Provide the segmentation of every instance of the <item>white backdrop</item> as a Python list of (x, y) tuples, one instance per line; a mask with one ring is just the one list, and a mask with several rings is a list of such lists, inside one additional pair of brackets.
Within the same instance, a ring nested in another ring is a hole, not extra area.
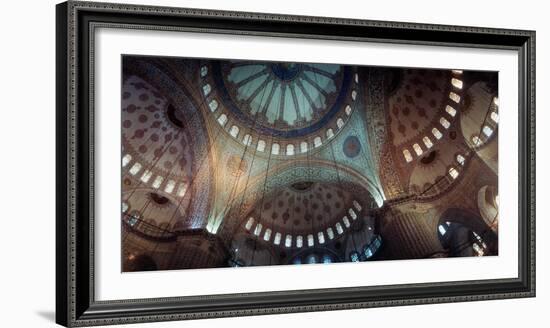
[[(54, 9), (55, 1), (36, 1), (6, 3), (0, 14), (2, 49), (2, 64), (0, 84), (3, 116), (0, 122), (0, 143), (3, 161), (0, 165), (1, 199), (4, 233), (0, 239), (2, 254), (2, 271), (0, 283), (2, 310), (0, 326), (54, 327), (55, 205), (54, 199), (55, 177), (54, 44), (55, 40)], [(455, 3), (431, 1), (423, 3), (403, 1), (372, 3), (343, 0), (331, 2), (279, 0), (271, 2), (235, 0), (230, 2), (206, 0), (196, 1), (120, 1), (132, 3), (148, 3), (219, 9), (390, 20), (529, 29), (537, 29), (538, 89), (545, 90), (550, 87), (549, 79), (540, 72), (549, 72), (549, 64), (543, 60), (550, 57), (550, 26), (547, 22), (542, 4), (535, 1), (514, 2), (512, 6), (500, 1), (475, 1), (465, 0)], [(550, 298), (550, 289), (544, 277), (549, 275), (548, 254), (548, 240), (542, 237), (542, 232), (549, 229), (550, 225), (543, 215), (538, 215), (538, 298), (530, 299), (463, 303), (283, 315), (135, 325), (131, 327), (208, 327), (212, 325), (222, 325), (232, 327), (272, 327), (293, 326), (308, 319), (308, 326), (323, 327), (341, 323), (392, 326), (421, 321), (425, 327), (462, 327), (466, 325), (519, 325), (525, 322), (541, 322)], [(547, 109), (550, 104), (541, 92), (537, 103), (539, 124), (550, 118)], [(538, 173), (538, 185), (548, 183), (548, 174), (541, 169)], [(550, 136), (544, 129), (538, 129), (537, 138), (541, 144)], [(549, 156), (541, 151), (537, 154), (539, 164)], [(541, 189), (537, 198), (545, 199), (547, 195)], [(542, 201), (537, 212), (542, 213)]]

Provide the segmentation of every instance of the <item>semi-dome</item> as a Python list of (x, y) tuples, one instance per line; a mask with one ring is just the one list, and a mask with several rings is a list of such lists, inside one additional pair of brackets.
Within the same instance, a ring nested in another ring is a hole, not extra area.
[(245, 229), (260, 237), (264, 241), (275, 245), (284, 244), (287, 248), (292, 247), (296, 248), (311, 247), (328, 243), (342, 235), (357, 220), (362, 218), (365, 214), (368, 204), (371, 204), (370, 197), (364, 198), (369, 192), (358, 194), (353, 192), (354, 187), (330, 183), (320, 183), (308, 181), (298, 181), (290, 185), (279, 188), (259, 199), (243, 223)]

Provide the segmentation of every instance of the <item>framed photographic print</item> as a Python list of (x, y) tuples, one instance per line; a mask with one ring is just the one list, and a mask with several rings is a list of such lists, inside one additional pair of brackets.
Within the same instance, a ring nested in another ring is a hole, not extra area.
[(479, 300), (535, 296), (535, 32), (501, 29), (388, 22), (70, 1), (57, 5), (57, 323), (67, 326), (81, 326)]

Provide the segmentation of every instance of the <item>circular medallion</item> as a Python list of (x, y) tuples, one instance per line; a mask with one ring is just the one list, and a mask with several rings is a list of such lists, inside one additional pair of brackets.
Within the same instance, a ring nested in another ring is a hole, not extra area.
[(350, 158), (354, 158), (355, 157), (359, 154), (361, 150), (361, 146), (360, 142), (356, 136), (348, 136), (345, 140), (343, 146), (343, 151), (346, 156)]

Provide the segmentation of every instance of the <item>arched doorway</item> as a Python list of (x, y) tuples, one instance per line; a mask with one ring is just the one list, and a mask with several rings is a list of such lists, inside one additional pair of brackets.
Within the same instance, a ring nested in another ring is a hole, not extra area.
[(499, 204), (499, 197), (497, 187), (485, 185), (478, 192), (477, 199), (477, 203), (481, 216), (487, 225), (494, 231), (498, 234)]
[(460, 209), (449, 209), (443, 213), (439, 221), (437, 233), (442, 246), (448, 253), (448, 257), (483, 256), (498, 255), (498, 236), (490, 227), (486, 225), (482, 218), (468, 211)]

